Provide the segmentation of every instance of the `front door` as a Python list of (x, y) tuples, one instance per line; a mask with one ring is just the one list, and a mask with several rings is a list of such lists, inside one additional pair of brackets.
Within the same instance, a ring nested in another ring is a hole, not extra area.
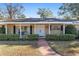
[(45, 25), (35, 25), (35, 34), (38, 34), (40, 36), (45, 36)]

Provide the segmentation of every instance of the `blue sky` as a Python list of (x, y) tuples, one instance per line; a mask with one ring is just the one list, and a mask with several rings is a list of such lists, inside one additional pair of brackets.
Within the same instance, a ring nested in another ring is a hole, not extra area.
[(57, 17), (57, 15), (59, 8), (62, 4), (58, 3), (26, 3), (28, 4), (24, 3), (26, 4), (22, 4), (25, 8), (27, 10), (23, 13), (25, 13), (27, 17), (39, 17), (39, 15), (37, 15), (38, 8), (49, 8), (51, 11), (52, 9), (53, 15)]
[[(62, 4), (60, 3), (22, 3), (22, 5), (23, 5), (25, 9), (24, 14), (26, 14), (27, 17), (39, 17), (39, 15), (37, 15), (38, 8), (49, 8), (53, 13), (53, 15), (57, 17), (57, 15), (59, 8)], [(0, 4), (0, 7), (3, 7), (3, 4)]]

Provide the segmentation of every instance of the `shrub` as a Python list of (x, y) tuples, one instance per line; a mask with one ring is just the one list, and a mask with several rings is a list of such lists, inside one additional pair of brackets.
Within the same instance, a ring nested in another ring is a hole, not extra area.
[(31, 35), (27, 35), (26, 38), (28, 40), (37, 40), (39, 36), (36, 34), (29, 34)]
[(67, 41), (74, 40), (75, 39), (75, 35), (71, 34), (63, 34), (65, 35), (61, 34), (63, 35), (46, 35), (46, 40), (50, 40), (59, 41)]
[(20, 40), (19, 37), (19, 35), (14, 34), (12, 35), (7, 35), (7, 39), (10, 41), (13, 41)]
[(76, 29), (74, 25), (67, 25), (65, 29), (65, 33), (68, 34), (77, 34)]
[(0, 39), (1, 41), (6, 40), (8, 40), (6, 35), (4, 34), (0, 34)]
[[(15, 41), (20, 40), (19, 35), (14, 34), (10, 35), (1, 34), (0, 36), (0, 40), (3, 41)], [(37, 40), (38, 39), (38, 35), (34, 34), (30, 34), (32, 35), (26, 35), (26, 38), (22, 38), (22, 40)]]
[(58, 39), (58, 35), (46, 35), (46, 40), (58, 40), (57, 37)]
[(8, 41), (6, 40), (11, 41), (19, 40), (19, 35), (14, 35), (16, 34), (10, 35), (1, 34), (0, 36), (0, 40), (3, 41)]

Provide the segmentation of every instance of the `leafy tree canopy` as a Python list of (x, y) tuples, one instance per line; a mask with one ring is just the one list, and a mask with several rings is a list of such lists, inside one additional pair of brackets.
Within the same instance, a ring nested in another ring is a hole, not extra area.
[(74, 18), (74, 17), (78, 19), (79, 19), (79, 4), (77, 3), (66, 3), (62, 4), (62, 6), (58, 9), (60, 10), (59, 13), (61, 15), (69, 15), (69, 16)]
[(0, 19), (12, 19), (25, 18), (25, 17), (24, 13), (23, 13), (25, 9), (24, 8), (21, 4), (15, 4), (17, 3), (14, 4), (10, 3), (8, 4), (4, 4), (5, 7), (1, 8), (0, 9)]
[(40, 15), (41, 18), (49, 18), (53, 17), (53, 13), (50, 9), (46, 8), (39, 8), (37, 14)]

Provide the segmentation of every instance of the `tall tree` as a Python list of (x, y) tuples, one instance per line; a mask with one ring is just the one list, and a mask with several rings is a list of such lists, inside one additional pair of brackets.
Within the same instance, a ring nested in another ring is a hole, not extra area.
[(62, 4), (62, 6), (58, 9), (60, 9), (60, 13), (58, 14), (62, 15), (66, 15), (64, 14), (71, 16), (69, 17), (74, 17), (78, 19), (79, 19), (79, 4), (77, 3), (66, 3)]
[(44, 19), (45, 18), (49, 18), (53, 17), (53, 13), (50, 9), (46, 8), (39, 8), (37, 14), (41, 16), (40, 17)]
[(66, 20), (71, 20), (71, 18), (69, 16), (65, 15), (62, 17)]
[(11, 19), (24, 18), (25, 15), (23, 14), (24, 10), (24, 7), (22, 5), (14, 3), (15, 4), (10, 3), (8, 4), (4, 4), (5, 8), (0, 8), (0, 18), (5, 19), (5, 18), (11, 20)]

